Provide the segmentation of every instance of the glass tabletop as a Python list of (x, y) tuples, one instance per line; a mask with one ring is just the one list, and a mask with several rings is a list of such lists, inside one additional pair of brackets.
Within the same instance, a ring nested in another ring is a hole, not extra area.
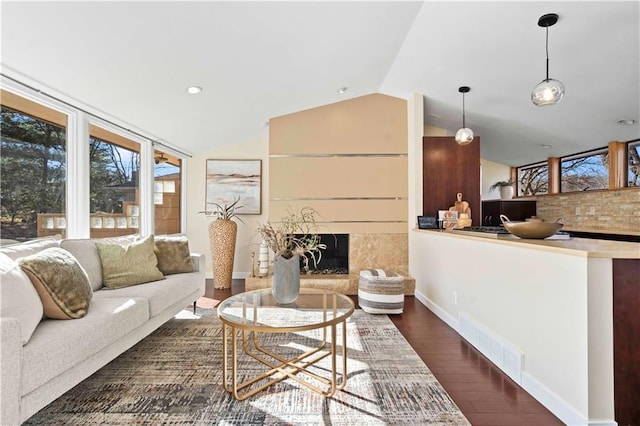
[(278, 304), (271, 294), (271, 289), (267, 288), (236, 294), (226, 299), (218, 306), (218, 316), (224, 323), (237, 328), (267, 332), (276, 332), (297, 331), (314, 329), (342, 322), (351, 315), (354, 309), (354, 301), (346, 295), (326, 290), (314, 289), (301, 289), (298, 299), (290, 304)]

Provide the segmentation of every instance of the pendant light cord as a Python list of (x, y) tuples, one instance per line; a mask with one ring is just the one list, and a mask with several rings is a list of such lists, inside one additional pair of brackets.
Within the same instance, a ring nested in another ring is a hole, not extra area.
[(549, 60), (548, 41), (548, 31), (549, 27), (547, 25), (546, 30), (546, 42), (545, 46), (546, 52), (546, 81), (550, 80), (549, 79)]
[(466, 128), (465, 119), (465, 94), (463, 91), (463, 128)]

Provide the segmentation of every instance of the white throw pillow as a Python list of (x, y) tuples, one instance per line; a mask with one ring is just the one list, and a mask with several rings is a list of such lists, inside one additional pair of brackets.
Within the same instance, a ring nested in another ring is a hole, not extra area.
[(0, 316), (16, 318), (20, 321), (22, 332), (22, 344), (25, 345), (28, 341), (41, 320), (43, 316), (43, 305), (38, 294), (27, 275), (23, 271), (13, 260), (3, 253), (0, 253)]

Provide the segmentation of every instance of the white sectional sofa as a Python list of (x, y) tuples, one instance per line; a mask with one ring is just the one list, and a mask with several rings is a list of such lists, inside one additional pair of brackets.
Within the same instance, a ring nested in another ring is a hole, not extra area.
[[(50, 239), (4, 247), (0, 251), (11, 259), (15, 260), (51, 247), (60, 247), (71, 253), (86, 272), (93, 291), (87, 314), (83, 318), (66, 320), (44, 319), (38, 323), (28, 341), (24, 344), (23, 327), (18, 315), (12, 316), (3, 313), (0, 319), (1, 331), (0, 366), (0, 426), (18, 425), (128, 349), (203, 295), (205, 288), (205, 271), (204, 258), (197, 254), (190, 254), (194, 271), (167, 275), (162, 280), (115, 289), (105, 289), (102, 285), (101, 262), (95, 244), (96, 240), (56, 240)], [(0, 289), (0, 297), (9, 298), (10, 287), (3, 285)], [(118, 243), (126, 244), (127, 238), (120, 238)]]

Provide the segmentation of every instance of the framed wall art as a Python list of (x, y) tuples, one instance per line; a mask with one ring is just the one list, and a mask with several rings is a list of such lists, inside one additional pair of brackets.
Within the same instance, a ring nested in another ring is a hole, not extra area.
[(211, 210), (216, 207), (209, 203), (216, 203), (220, 205), (231, 204), (235, 199), (240, 198), (238, 205), (244, 206), (236, 212), (243, 215), (261, 215), (261, 160), (226, 160), (208, 159), (206, 163), (206, 210)]

